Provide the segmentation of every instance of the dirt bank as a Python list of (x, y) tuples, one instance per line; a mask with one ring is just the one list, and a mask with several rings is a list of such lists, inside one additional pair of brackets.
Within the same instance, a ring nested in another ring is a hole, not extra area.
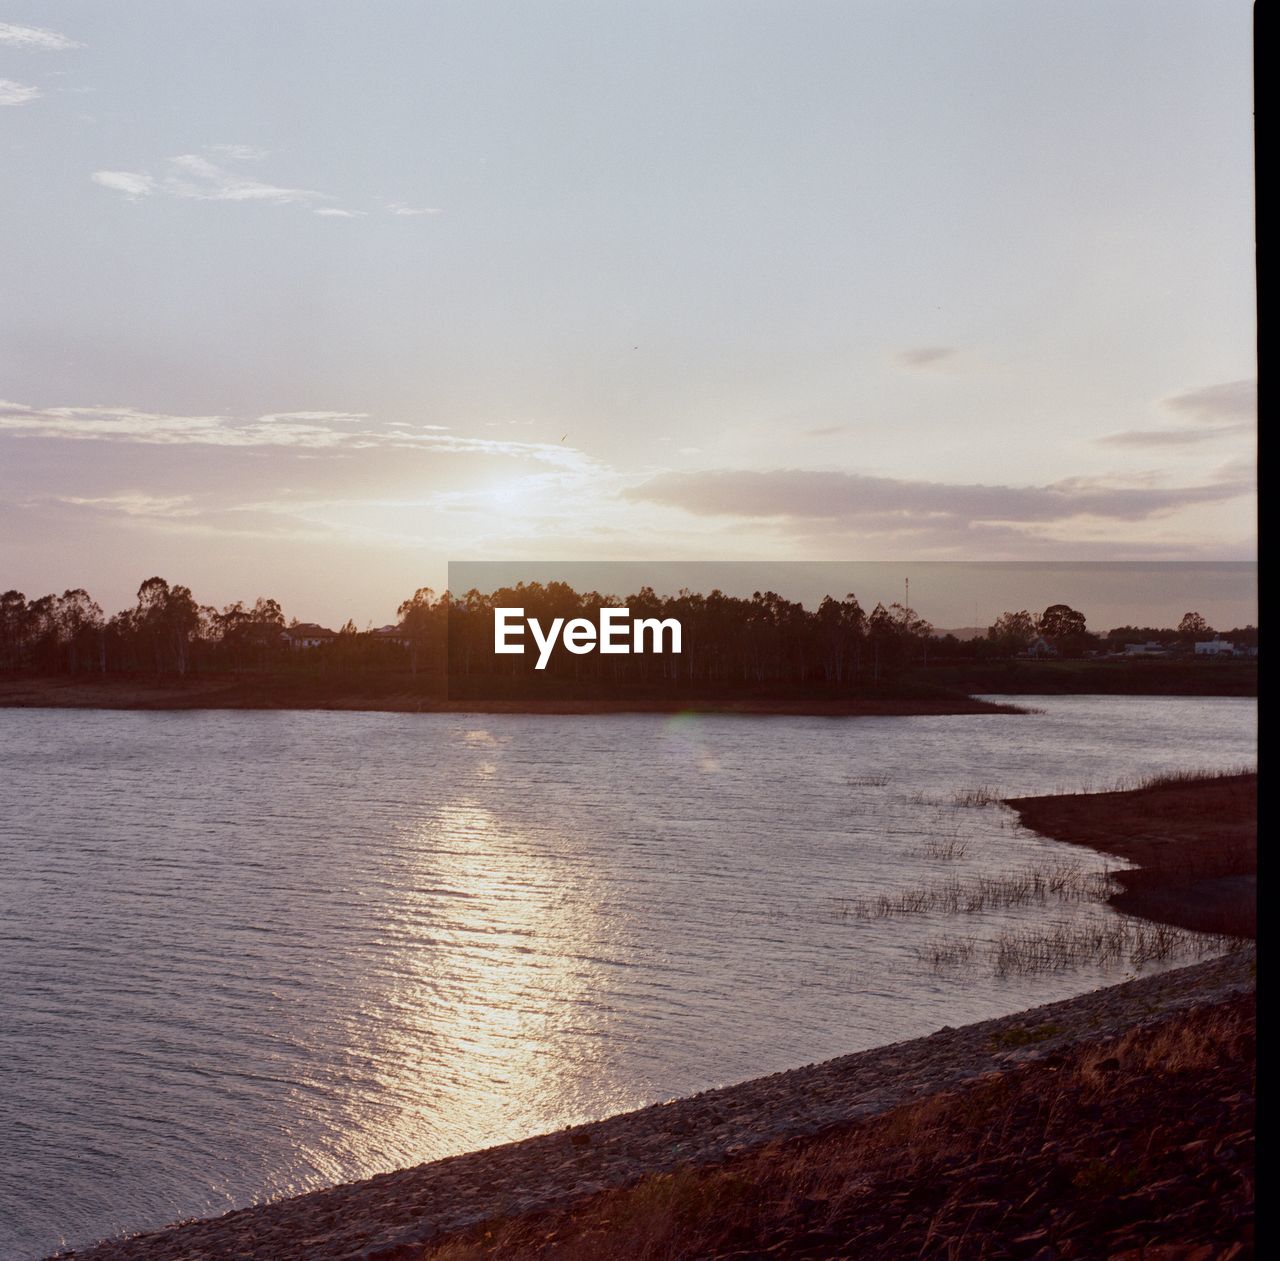
[(1087, 846), (1135, 863), (1137, 868), (1116, 873), (1121, 890), (1110, 899), (1115, 907), (1128, 913), (1198, 931), (1256, 937), (1257, 807), (1257, 775), (1247, 774), (1172, 777), (1156, 780), (1132, 790), (1009, 799), (1025, 826), (1054, 839)]

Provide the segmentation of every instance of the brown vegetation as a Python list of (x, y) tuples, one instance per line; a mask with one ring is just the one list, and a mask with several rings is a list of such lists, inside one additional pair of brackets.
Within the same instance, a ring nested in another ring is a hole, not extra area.
[(1200, 933), (1157, 922), (1126, 917), (1075, 925), (1056, 924), (1001, 932), (993, 941), (980, 941), (968, 936), (945, 936), (928, 941), (917, 949), (917, 957), (938, 971), (985, 961), (995, 976), (1026, 975), (1063, 971), (1085, 967), (1114, 967), (1122, 964), (1139, 971), (1151, 963), (1187, 962), (1232, 953), (1247, 946), (1239, 936)]
[(1027, 867), (997, 876), (955, 877), (886, 894), (836, 899), (835, 912), (842, 918), (876, 920), (939, 912), (951, 914), (980, 914), (993, 910), (1022, 906), (1099, 900), (1111, 891), (1111, 873), (1089, 871), (1074, 863)]
[[(720, 1166), (648, 1177), (626, 1190), (607, 1191), (566, 1207), (490, 1222), (413, 1253), (424, 1261), (588, 1261), (615, 1256), (639, 1261), (864, 1258), (1112, 1258), (1116, 1261), (1225, 1261), (1252, 1256), (1253, 1176), (1254, 1016), (1251, 996), (1181, 1013), (1113, 1039), (1047, 1055), (1023, 1067), (822, 1136), (769, 1145)], [(1045, 1030), (1028, 1029), (1016, 1045), (1030, 1055)]]
[(1256, 936), (1257, 772), (1223, 774), (1187, 774), (1158, 777), (1139, 786), (1116, 791), (1020, 798), (1009, 801), (1027, 827), (1054, 839), (1079, 844), (1131, 861), (1136, 867), (1112, 873), (1121, 888), (1109, 899), (1118, 910), (1196, 931), (1246, 937)]

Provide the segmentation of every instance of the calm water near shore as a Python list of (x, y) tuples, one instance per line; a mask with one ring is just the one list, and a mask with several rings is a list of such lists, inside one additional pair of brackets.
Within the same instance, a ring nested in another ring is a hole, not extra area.
[(1018, 697), (1039, 715), (860, 719), (468, 716), (293, 712), (0, 710), (0, 1258), (19, 1258), (378, 1172), (1066, 996), (1124, 976), (1125, 969), (997, 978), (982, 962), (940, 973), (918, 955), (926, 940), (1115, 915), (1097, 902), (859, 920), (849, 900), (1042, 864), (1102, 868), (1101, 856), (1033, 837), (988, 797), (1105, 786), (1157, 771), (1253, 764), (1257, 703), (1239, 698)]

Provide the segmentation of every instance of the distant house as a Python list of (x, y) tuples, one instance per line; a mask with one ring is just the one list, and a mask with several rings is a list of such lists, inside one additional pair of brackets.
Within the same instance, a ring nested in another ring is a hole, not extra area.
[(338, 637), (334, 631), (313, 623), (299, 623), (286, 629), (283, 633), (284, 640), (289, 647), (296, 650), (318, 647), (333, 641)]
[(1215, 636), (1214, 640), (1195, 642), (1194, 651), (1197, 656), (1228, 656), (1235, 655), (1236, 651), (1234, 643)]
[(392, 643), (402, 646), (408, 646), (412, 643), (410, 636), (406, 634), (403, 627), (396, 625), (387, 625), (373, 630), (369, 633), (375, 640)]
[(1124, 647), (1124, 656), (1164, 656), (1170, 654), (1170, 649), (1164, 644), (1158, 641), (1147, 641), (1143, 643), (1127, 643)]
[(1058, 656), (1059, 652), (1055, 645), (1044, 636), (1036, 636), (1029, 644), (1026, 650), (1026, 655), (1033, 658), (1044, 658)]

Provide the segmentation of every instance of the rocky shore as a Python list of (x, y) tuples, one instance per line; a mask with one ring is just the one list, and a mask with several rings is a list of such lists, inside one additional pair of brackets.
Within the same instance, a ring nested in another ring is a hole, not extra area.
[(479, 1222), (553, 1211), (611, 1188), (627, 1187), (655, 1174), (716, 1168), (783, 1140), (799, 1140), (868, 1121), (913, 1103), (995, 1083), (1100, 1044), (1107, 1044), (1186, 1012), (1238, 1000), (1254, 988), (1255, 957), (1251, 949), (1194, 966), (1139, 979), (1017, 1014), (827, 1061), (511, 1144), (455, 1157), (278, 1202), (60, 1255), (90, 1261), (418, 1261), (432, 1244)]

